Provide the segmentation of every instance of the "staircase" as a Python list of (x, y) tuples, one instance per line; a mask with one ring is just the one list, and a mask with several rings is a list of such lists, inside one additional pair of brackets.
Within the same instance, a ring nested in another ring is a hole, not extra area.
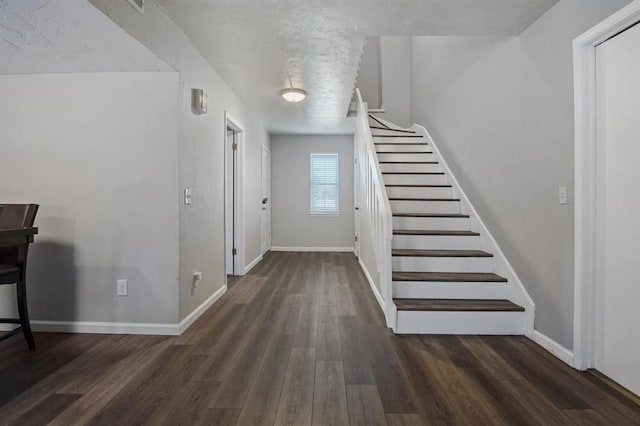
[(415, 125), (408, 129), (404, 129), (369, 114), (368, 121), (380, 171), (392, 213), (391, 268), (391, 288), (395, 317), (391, 325), (396, 333), (459, 334), (531, 334), (533, 327), (534, 305), (507, 260), (466, 197), (425, 129)]

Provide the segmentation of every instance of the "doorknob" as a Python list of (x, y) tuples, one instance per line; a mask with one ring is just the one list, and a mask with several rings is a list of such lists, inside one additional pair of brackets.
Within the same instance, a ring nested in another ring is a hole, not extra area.
[(262, 204), (266, 204), (268, 202), (268, 198), (266, 197), (262, 199)]

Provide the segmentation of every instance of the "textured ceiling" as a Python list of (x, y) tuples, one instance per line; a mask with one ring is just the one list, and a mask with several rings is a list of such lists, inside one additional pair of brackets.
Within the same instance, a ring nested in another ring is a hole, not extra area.
[(131, 71), (169, 71), (172, 69), (85, 0), (0, 0), (0, 74)]
[[(183, 0), (158, 0), (170, 16), (181, 28), (221, 76), (248, 105), (265, 117), (270, 131), (278, 133), (338, 133), (353, 130), (345, 117), (357, 74), (365, 36), (378, 35), (517, 35), (558, 0)], [(289, 85), (289, 76), (294, 85), (310, 92), (308, 99), (299, 104), (288, 104), (278, 98), (278, 91)]]

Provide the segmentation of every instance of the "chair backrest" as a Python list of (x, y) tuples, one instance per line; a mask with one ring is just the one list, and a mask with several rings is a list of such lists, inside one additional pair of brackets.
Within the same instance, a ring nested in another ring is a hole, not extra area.
[[(33, 204), (0, 204), (0, 229), (10, 229), (28, 227), (32, 227), (34, 224), (39, 205)], [(0, 248), (0, 264), (25, 264), (28, 250), (28, 244), (21, 246)]]

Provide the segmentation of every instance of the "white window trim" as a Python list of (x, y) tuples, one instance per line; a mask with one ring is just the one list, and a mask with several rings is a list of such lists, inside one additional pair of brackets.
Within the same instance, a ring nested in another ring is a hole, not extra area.
[[(333, 217), (340, 216), (340, 171), (339, 173), (340, 164), (339, 153), (331, 152), (314, 152), (310, 153), (309, 162), (309, 215), (312, 216), (329, 217)], [(337, 172), (336, 195), (336, 210), (329, 212), (324, 212), (314, 211), (313, 209), (312, 188), (313, 190), (312, 171), (312, 161), (314, 155), (335, 155), (337, 162)]]

